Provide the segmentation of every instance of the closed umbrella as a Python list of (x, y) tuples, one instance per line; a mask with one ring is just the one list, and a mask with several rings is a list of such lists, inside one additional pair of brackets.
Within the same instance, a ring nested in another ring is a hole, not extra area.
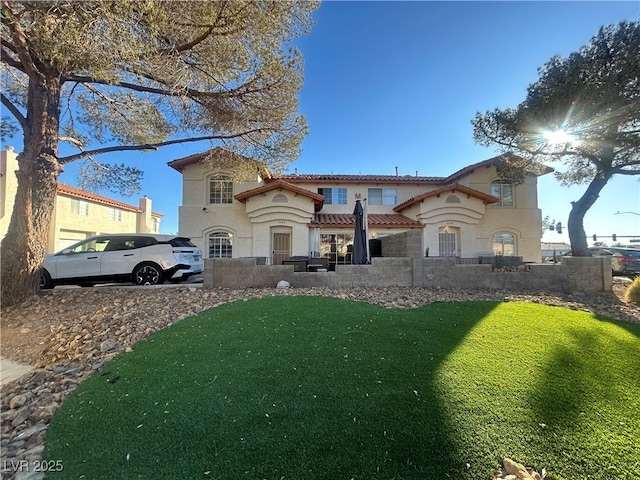
[(367, 243), (366, 226), (365, 222), (364, 213), (360, 200), (356, 200), (355, 208), (353, 213), (355, 218), (355, 224), (354, 239), (352, 255), (352, 264), (368, 264)]

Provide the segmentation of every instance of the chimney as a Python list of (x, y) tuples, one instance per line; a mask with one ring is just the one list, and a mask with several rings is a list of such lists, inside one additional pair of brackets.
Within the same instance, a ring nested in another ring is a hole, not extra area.
[(144, 233), (153, 232), (151, 219), (152, 215), (152, 201), (145, 194), (139, 201), (139, 208), (140, 212), (138, 213), (137, 228), (137, 233)]
[(398, 170), (398, 166), (395, 167), (395, 173), (397, 177), (399, 174)]

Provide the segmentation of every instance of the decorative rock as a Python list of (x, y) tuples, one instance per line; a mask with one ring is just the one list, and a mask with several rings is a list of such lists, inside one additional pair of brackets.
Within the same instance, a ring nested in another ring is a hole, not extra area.
[(101, 343), (100, 347), (100, 351), (103, 352), (103, 353), (114, 349), (118, 346), (118, 342), (114, 340), (110, 339)]
[(15, 437), (21, 440), (26, 440), (35, 434), (48, 428), (47, 425), (39, 424), (25, 430), (19, 434)]
[(11, 423), (11, 424), (14, 428), (19, 426), (27, 420), (31, 414), (31, 410), (27, 407), (24, 407), (18, 411), (18, 413)]
[(277, 283), (277, 288), (280, 289), (288, 289), (292, 286), (291, 285), (288, 281), (282, 280)]
[(26, 403), (28, 399), (26, 395), (22, 394), (12, 397), (9, 403), (9, 408), (12, 409), (18, 409), (23, 407)]

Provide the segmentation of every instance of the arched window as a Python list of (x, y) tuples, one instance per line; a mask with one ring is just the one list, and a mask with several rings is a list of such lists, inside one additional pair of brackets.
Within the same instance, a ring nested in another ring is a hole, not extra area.
[(209, 234), (208, 241), (208, 246), (209, 258), (232, 258), (232, 248), (233, 244), (232, 239), (232, 235), (227, 232), (217, 231)]
[(506, 256), (516, 256), (516, 246), (515, 235), (507, 232), (499, 232), (494, 235), (493, 240), (493, 251), (495, 255)]
[(513, 185), (506, 181), (502, 180), (498, 180), (491, 183), (491, 195), (498, 198), (499, 202), (493, 206), (508, 207), (513, 207), (514, 205)]
[(233, 183), (231, 178), (223, 175), (216, 175), (209, 178), (209, 204), (231, 204), (233, 201)]

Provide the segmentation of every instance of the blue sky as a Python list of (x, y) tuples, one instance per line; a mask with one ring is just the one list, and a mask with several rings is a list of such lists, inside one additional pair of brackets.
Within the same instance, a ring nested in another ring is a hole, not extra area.
[[(311, 33), (297, 42), (305, 60), (305, 83), (301, 96), (301, 111), (307, 118), (311, 132), (304, 142), (301, 157), (290, 166), (289, 172), (314, 173), (395, 174), (396, 166), (402, 175), (446, 176), (465, 166), (495, 156), (495, 149), (478, 146), (473, 141), (471, 121), (475, 114), (496, 108), (516, 107), (525, 97), (528, 85), (537, 79), (537, 69), (555, 54), (565, 56), (587, 43), (600, 26), (640, 18), (640, 0), (622, 2), (324, 2), (314, 16), (316, 24)], [(208, 148), (208, 144), (192, 144), (161, 149), (152, 153), (114, 156), (102, 160), (133, 161), (146, 172), (142, 192), (152, 199), (154, 210), (165, 214), (161, 229), (167, 233), (177, 232), (177, 213), (181, 198), (181, 177), (165, 163)], [(640, 213), (640, 183), (638, 177), (614, 177), (585, 218), (586, 235), (640, 235), (640, 215), (625, 214), (615, 215), (617, 211)], [(550, 174), (539, 180), (539, 204), (543, 214), (566, 225), (571, 201), (579, 199), (586, 186), (563, 188)], [(568, 240), (565, 227), (563, 235), (547, 231), (542, 240), (552, 242)], [(75, 184), (75, 168), (67, 168), (60, 181)], [(138, 197), (121, 199), (136, 205)]]

